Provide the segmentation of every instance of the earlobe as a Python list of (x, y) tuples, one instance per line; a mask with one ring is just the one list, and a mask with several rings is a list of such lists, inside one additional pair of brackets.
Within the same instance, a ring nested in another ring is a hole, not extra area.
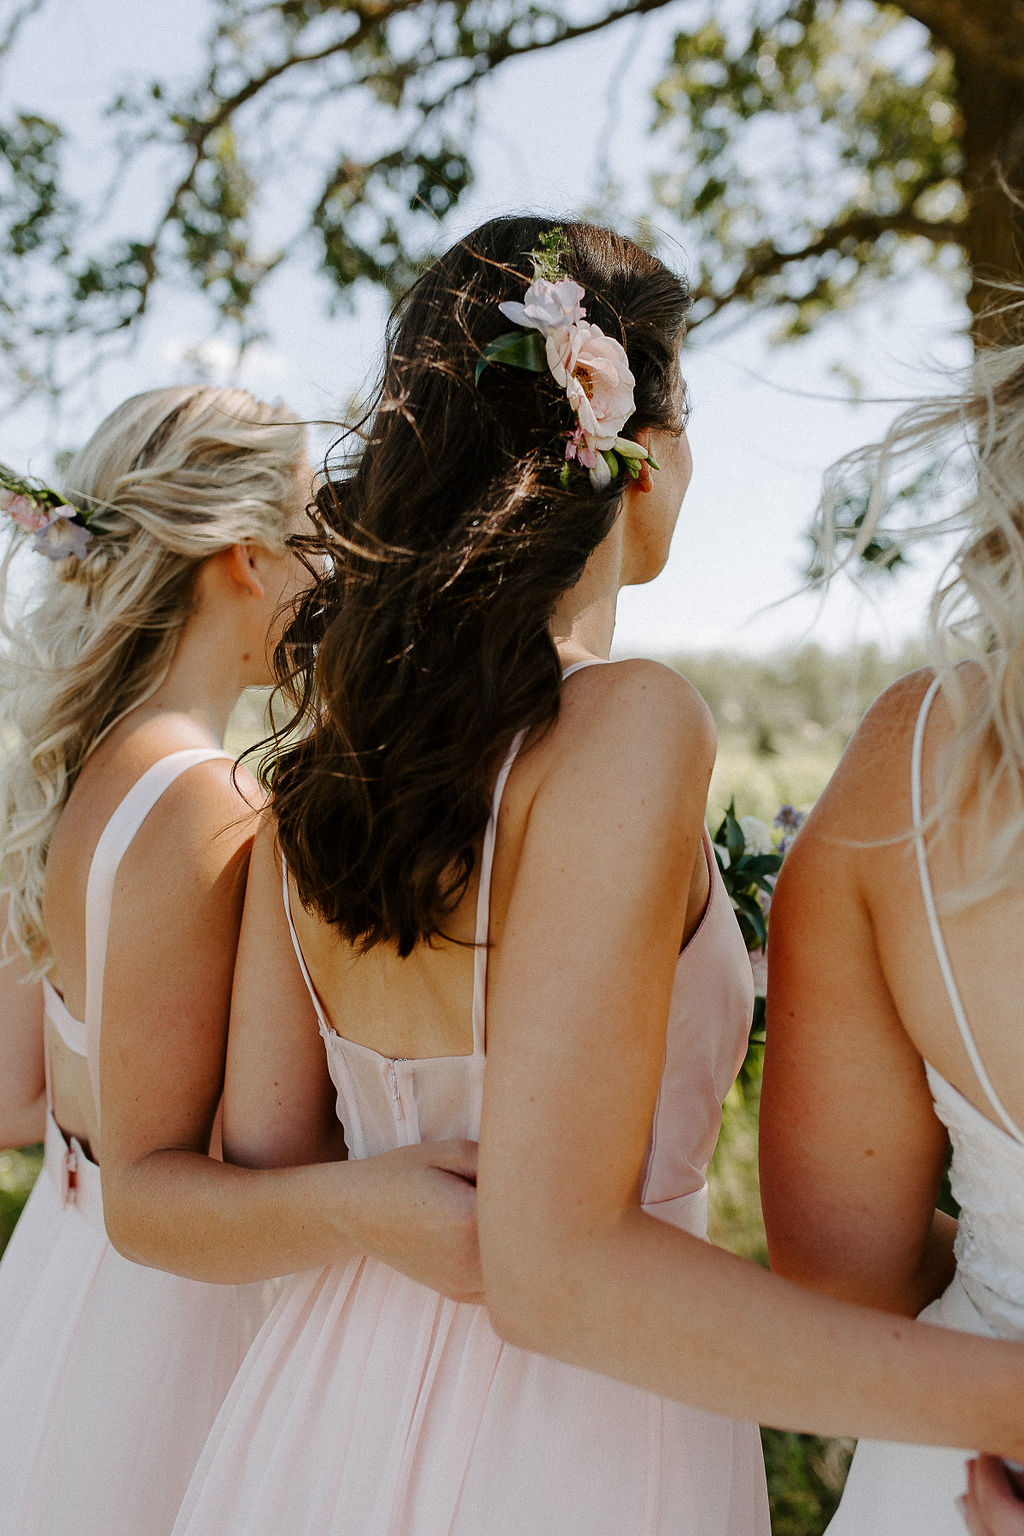
[(234, 543), (225, 553), (227, 557), (227, 569), (233, 581), (250, 595), (261, 599), (265, 594), (265, 589), (260, 574), (258, 560), (254, 550), (254, 546), (248, 543)]
[[(649, 493), (653, 488), (649, 464), (644, 460), (635, 460), (637, 471), (636, 478), (627, 482), (627, 490), (631, 489), (639, 493)], [(634, 433), (634, 439), (638, 445), (645, 449), (649, 448), (650, 429), (644, 428)]]

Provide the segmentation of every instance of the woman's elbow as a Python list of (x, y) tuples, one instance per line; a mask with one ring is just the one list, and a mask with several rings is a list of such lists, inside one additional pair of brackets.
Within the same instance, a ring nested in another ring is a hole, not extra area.
[(551, 1263), (542, 1258), (532, 1262), (525, 1257), (522, 1247), (513, 1251), (503, 1244), (497, 1252), (488, 1250), (482, 1240), (481, 1249), (486, 1304), (492, 1326), (502, 1340), (515, 1347), (539, 1353), (557, 1355), (563, 1352), (572, 1313), (565, 1303), (566, 1288)]
[(125, 1211), (123, 1202), (111, 1195), (104, 1182), (103, 1197), (104, 1223), (108, 1239), (113, 1247), (121, 1256), (134, 1262), (141, 1262), (133, 1240), (134, 1235), (133, 1224)]
[(109, 1242), (121, 1256), (135, 1263), (152, 1267), (159, 1267), (158, 1261), (148, 1249), (144, 1237), (146, 1226), (132, 1193), (129, 1179), (122, 1170), (115, 1175), (104, 1168), (101, 1173), (104, 1222)]
[(845, 1268), (837, 1256), (819, 1245), (771, 1228), (770, 1223), (766, 1233), (769, 1264), (772, 1272), (812, 1290), (833, 1295), (843, 1284), (846, 1275)]
[(915, 1307), (907, 1287), (891, 1274), (881, 1273), (861, 1263), (854, 1254), (822, 1255), (769, 1239), (768, 1245), (770, 1266), (773, 1272), (804, 1287), (835, 1299), (887, 1312), (914, 1316), (921, 1306)]
[(492, 1327), (502, 1341), (517, 1348), (543, 1353), (544, 1351), (539, 1339), (534, 1310), (512, 1294), (508, 1288), (500, 1285), (492, 1289), (485, 1280), (486, 1305)]

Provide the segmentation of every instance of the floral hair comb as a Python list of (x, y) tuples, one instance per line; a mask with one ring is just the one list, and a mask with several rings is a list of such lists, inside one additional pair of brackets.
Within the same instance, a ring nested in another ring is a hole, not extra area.
[(585, 319), (584, 290), (578, 283), (561, 275), (560, 261), (566, 247), (560, 226), (541, 235), (539, 249), (533, 252), (533, 278), (522, 303), (509, 300), (498, 305), (501, 312), (523, 330), (503, 333), (485, 346), (476, 367), (476, 381), (489, 363), (501, 363), (543, 373), (546, 367), (565, 392), (577, 425), (566, 435), (565, 462), (560, 476), (564, 487), (568, 482), (570, 460), (576, 460), (587, 469), (594, 489), (605, 489), (622, 469), (645, 490), (650, 488), (649, 470), (659, 467), (646, 447), (619, 435), (634, 410), (634, 379), (622, 344)]
[(72, 556), (82, 560), (94, 535), (89, 526), (91, 515), (70, 503), (42, 482), (30, 477), (20, 477), (5, 465), (0, 464), (0, 511), (6, 512), (15, 524), (30, 534), (32, 549), (54, 561), (60, 561)]

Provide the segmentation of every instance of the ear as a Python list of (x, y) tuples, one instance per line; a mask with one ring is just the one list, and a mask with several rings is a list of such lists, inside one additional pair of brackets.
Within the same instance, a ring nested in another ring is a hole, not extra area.
[[(638, 476), (634, 480), (623, 469), (622, 473), (625, 478), (624, 497), (637, 494), (644, 494), (649, 492), (653, 489), (650, 468), (646, 461), (638, 461)], [(645, 428), (637, 432), (634, 440), (646, 450), (649, 445), (650, 430)]]
[(247, 542), (233, 544), (223, 551), (226, 573), (231, 581), (248, 594), (261, 599), (265, 594), (265, 588), (261, 577), (257, 546)]

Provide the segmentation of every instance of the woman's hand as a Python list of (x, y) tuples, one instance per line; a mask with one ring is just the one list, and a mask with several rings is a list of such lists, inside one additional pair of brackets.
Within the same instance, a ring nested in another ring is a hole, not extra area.
[[(476, 1223), (476, 1143), (466, 1140), (411, 1145), (343, 1165), (347, 1179), (360, 1182), (360, 1206), (366, 1210), (366, 1225), (358, 1234), (366, 1252), (428, 1287), (458, 1301), (483, 1302), (483, 1292)], [(351, 1211), (351, 1195), (345, 1203)]]
[(1005, 1464), (995, 1456), (981, 1456), (968, 1463), (968, 1492), (960, 1504), (970, 1536), (1024, 1536), (1024, 1502), (1015, 1491)]

